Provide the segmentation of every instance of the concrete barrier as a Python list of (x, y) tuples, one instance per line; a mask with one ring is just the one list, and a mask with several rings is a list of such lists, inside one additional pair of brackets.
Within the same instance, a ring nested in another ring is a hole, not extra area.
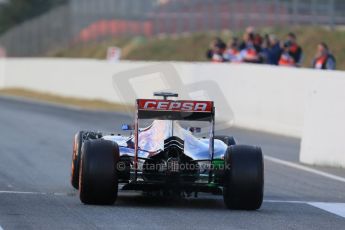
[(338, 77), (326, 78), (319, 78), (310, 89), (308, 94), (304, 119), (304, 126), (302, 138), (300, 157), (300, 161), (309, 164), (317, 165), (345, 167), (345, 101), (345, 76)]
[(6, 87), (5, 86), (5, 62), (6, 62), (4, 58), (0, 58), (0, 88)]
[[(18, 87), (65, 96), (76, 97), (88, 99), (100, 99), (115, 102), (132, 103), (135, 97), (152, 97), (152, 91), (163, 90), (173, 90), (180, 93), (182, 98), (205, 99), (211, 99), (215, 101), (217, 110), (216, 114), (218, 120), (233, 122), (235, 126), (303, 138), (301, 159), (303, 162), (320, 164), (326, 161), (318, 156), (332, 153), (325, 153), (320, 151), (326, 151), (328, 142), (324, 142), (324, 146), (315, 152), (316, 144), (320, 145), (320, 136), (315, 135), (319, 131), (316, 127), (321, 127), (330, 133), (341, 126), (334, 123), (330, 126), (326, 125), (327, 120), (320, 120), (324, 125), (314, 126), (318, 121), (317, 116), (331, 116), (341, 105), (342, 101), (338, 100), (338, 107), (329, 106), (336, 101), (331, 96), (323, 98), (323, 107), (328, 108), (327, 112), (316, 106), (319, 100), (325, 95), (345, 95), (344, 87), (340, 86), (345, 76), (345, 72), (337, 71), (320, 71), (309, 69), (286, 68), (262, 65), (238, 64), (190, 63), (176, 62), (172, 63), (156, 62), (131, 62), (109, 63), (104, 61), (69, 59), (7, 59), (4, 68), (3, 87)], [(333, 139), (332, 145), (336, 144), (339, 148), (336, 152), (336, 158), (326, 163), (332, 164), (342, 162), (337, 157), (342, 157), (341, 152), (345, 153), (345, 148)], [(341, 117), (333, 117), (331, 121), (345, 123)], [(311, 96), (316, 89), (320, 96)], [(345, 167), (345, 163), (340, 164)]]

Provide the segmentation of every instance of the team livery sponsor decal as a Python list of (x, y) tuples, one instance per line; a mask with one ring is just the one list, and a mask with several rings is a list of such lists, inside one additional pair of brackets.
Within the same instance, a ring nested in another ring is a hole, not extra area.
[(212, 101), (180, 101), (160, 100), (142, 99), (138, 100), (138, 109), (140, 110), (144, 110), (165, 111), (172, 111), (191, 112), (210, 112), (212, 111), (213, 103)]

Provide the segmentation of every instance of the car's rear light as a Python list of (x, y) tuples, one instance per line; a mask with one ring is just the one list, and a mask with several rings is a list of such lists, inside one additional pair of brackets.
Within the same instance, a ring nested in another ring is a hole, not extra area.
[(167, 162), (167, 171), (171, 173), (178, 173), (179, 171), (179, 159), (177, 158), (169, 158)]

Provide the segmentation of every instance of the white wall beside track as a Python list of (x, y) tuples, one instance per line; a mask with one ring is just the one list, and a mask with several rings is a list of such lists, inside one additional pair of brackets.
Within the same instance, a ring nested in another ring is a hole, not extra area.
[[(172, 63), (134, 62), (125, 61), (118, 63), (111, 63), (104, 61), (76, 59), (7, 59), (4, 64), (3, 87), (18, 87), (65, 96), (89, 99), (100, 99), (115, 102), (121, 102), (132, 104), (135, 97), (152, 97), (152, 91), (171, 89), (180, 93), (182, 98), (207, 99), (215, 100), (217, 119), (231, 121), (237, 126), (291, 136), (302, 137), (301, 160), (306, 163), (345, 166), (345, 146), (341, 144), (344, 130), (345, 72), (339, 71), (320, 71), (309, 69), (286, 68), (262, 65), (198, 63), (176, 62)], [(326, 134), (321, 142), (322, 132)], [(113, 76), (115, 88), (112, 83)], [(312, 94), (316, 91), (317, 95)]]
[(315, 82), (308, 94), (305, 114), (300, 156), (300, 161), (308, 164), (321, 165), (337, 166), (345, 168), (345, 76), (334, 77), (328, 78), (322, 78)]

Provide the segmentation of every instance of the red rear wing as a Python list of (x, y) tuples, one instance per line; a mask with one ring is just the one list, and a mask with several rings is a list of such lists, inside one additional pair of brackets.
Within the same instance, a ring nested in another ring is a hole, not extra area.
[(184, 100), (178, 101), (168, 100), (146, 99), (137, 99), (138, 119), (149, 119), (172, 120), (205, 120), (212, 121), (214, 114), (214, 107), (212, 101), (190, 101)]

